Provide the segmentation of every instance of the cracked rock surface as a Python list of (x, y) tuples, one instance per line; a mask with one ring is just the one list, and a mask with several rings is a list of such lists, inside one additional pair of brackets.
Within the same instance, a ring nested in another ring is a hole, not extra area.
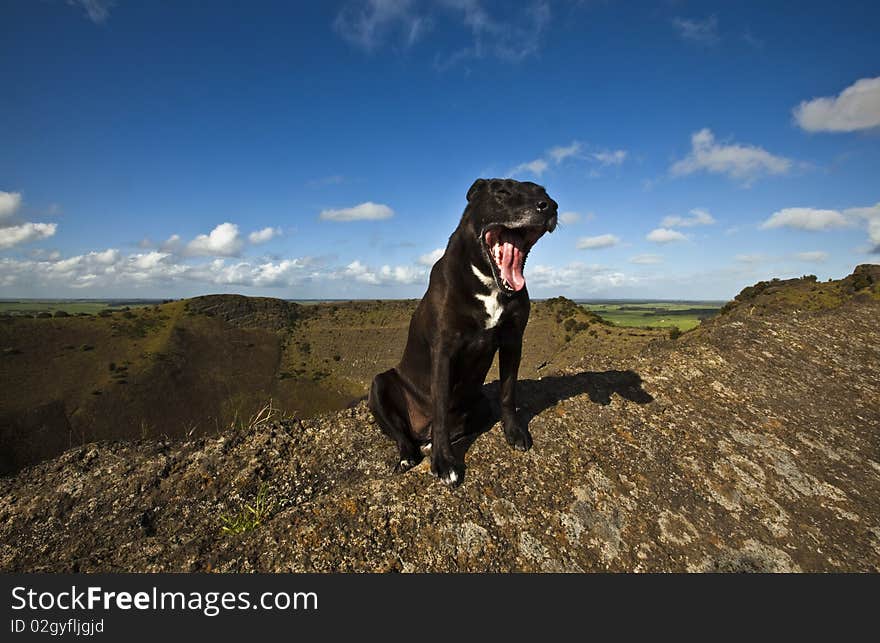
[[(466, 477), (461, 487), (448, 490), (429, 475), (427, 460), (403, 475), (390, 475), (395, 449), (379, 432), (363, 402), (350, 409), (306, 420), (266, 422), (247, 430), (181, 442), (102, 442), (80, 447), (0, 481), (0, 571), (643, 571), (863, 571), (880, 572), (880, 298), (850, 297), (831, 308), (792, 305), (769, 307), (748, 300), (676, 341), (652, 341), (630, 355), (606, 356), (586, 352), (541, 379), (526, 379), (520, 385), (520, 407), (535, 441), (532, 451), (521, 453), (509, 449), (498, 424), (476, 438), (466, 453)], [(270, 500), (257, 525), (240, 533), (223, 532), (224, 518), (252, 509), (261, 490)], [(486, 393), (497, 397), (497, 382)]]

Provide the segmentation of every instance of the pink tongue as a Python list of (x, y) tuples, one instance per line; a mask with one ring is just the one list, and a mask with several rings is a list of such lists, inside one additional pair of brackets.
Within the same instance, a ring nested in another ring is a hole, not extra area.
[(504, 242), (503, 247), (503, 256), (500, 268), (501, 275), (515, 291), (519, 291), (525, 286), (525, 280), (522, 271), (523, 256), (522, 251), (510, 242)]

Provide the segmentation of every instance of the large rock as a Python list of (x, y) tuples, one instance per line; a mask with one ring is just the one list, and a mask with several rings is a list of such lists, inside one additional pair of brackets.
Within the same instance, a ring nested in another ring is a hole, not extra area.
[[(550, 377), (523, 381), (520, 406), (535, 439), (534, 449), (524, 455), (508, 448), (498, 426), (477, 438), (466, 454), (467, 474), (462, 487), (450, 491), (429, 475), (426, 462), (404, 476), (389, 475), (395, 449), (378, 432), (365, 405), (303, 421), (270, 421), (243, 431), (178, 443), (148, 441), (87, 445), (0, 481), (0, 568), (4, 571), (754, 571), (880, 571), (880, 301), (870, 298), (812, 310), (788, 306), (726, 315), (675, 342), (652, 342), (640, 354), (619, 360), (584, 358)], [(238, 519), (253, 516), (248, 506), (261, 515), (257, 526)]]

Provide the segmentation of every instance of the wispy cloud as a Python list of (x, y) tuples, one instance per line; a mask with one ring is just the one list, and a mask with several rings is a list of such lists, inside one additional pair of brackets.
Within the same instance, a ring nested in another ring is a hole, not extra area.
[(582, 146), (580, 142), (574, 140), (569, 146), (555, 146), (548, 150), (548, 155), (557, 165), (567, 158), (577, 155), (580, 151)]
[(642, 254), (631, 257), (628, 262), (639, 265), (650, 265), (659, 264), (663, 262), (663, 258), (661, 255), (651, 254)]
[(703, 45), (717, 45), (720, 41), (720, 37), (718, 33), (718, 22), (717, 17), (713, 15), (703, 20), (693, 19), (688, 19), (677, 17), (672, 20), (672, 24), (681, 38), (686, 41)]
[(734, 259), (739, 263), (753, 265), (765, 262), (768, 259), (764, 255), (755, 253), (756, 254), (737, 254)]
[(520, 164), (509, 170), (509, 175), (514, 176), (521, 175), (527, 172), (539, 177), (548, 169), (548, 163), (544, 160), (539, 158), (532, 161)]
[(266, 228), (249, 233), (248, 239), (251, 244), (260, 244), (265, 243), (282, 234), (281, 228), (264, 227)]
[(67, 0), (67, 4), (80, 7), (84, 10), (87, 17), (93, 22), (100, 25), (108, 19), (111, 8), (116, 4), (114, 0)]
[(388, 39), (393, 39), (396, 44), (408, 47), (416, 43), (430, 27), (431, 22), (427, 15), (423, 15), (418, 12), (414, 2), (407, 0), (369, 0), (346, 3), (338, 13), (333, 24), (335, 30), (347, 42), (367, 52), (372, 52), (382, 47)]
[(420, 265), (427, 266), (432, 266), (444, 255), (445, 251), (443, 248), (436, 248), (430, 252), (422, 255), (419, 257), (418, 262)]
[(807, 251), (803, 252), (795, 253), (795, 258), (801, 261), (812, 263), (824, 263), (828, 258), (829, 254), (824, 251)]
[(732, 143), (726, 144), (716, 142), (714, 135), (710, 129), (702, 129), (691, 136), (691, 151), (686, 157), (673, 163), (669, 170), (671, 175), (677, 177), (689, 175), (701, 171), (724, 175), (749, 185), (761, 176), (769, 174), (775, 175), (787, 173), (792, 166), (792, 161), (787, 158), (774, 155), (762, 148), (757, 146)]
[(480, 0), (440, 0), (438, 5), (451, 11), (461, 19), (464, 26), (471, 32), (471, 45), (450, 53), (438, 55), (434, 66), (440, 70), (448, 69), (467, 60), (491, 57), (510, 63), (517, 63), (536, 54), (540, 47), (544, 33), (551, 20), (550, 4), (542, 0), (524, 4), (511, 4), (495, 15), (491, 14)]
[(564, 224), (569, 225), (574, 224), (580, 221), (581, 217), (579, 213), (571, 211), (566, 211), (559, 214), (559, 221)]
[(691, 227), (716, 224), (716, 221), (709, 212), (703, 209), (696, 208), (691, 210), (689, 216), (684, 217), (676, 215), (671, 215), (664, 218), (661, 223), (662, 227), (672, 228), (677, 227)]
[(616, 236), (612, 234), (605, 234), (597, 236), (580, 238), (577, 242), (576, 247), (583, 250), (593, 250), (607, 248), (615, 246), (620, 243), (620, 239)]
[(872, 206), (849, 208), (841, 210), (827, 209), (819, 209), (806, 207), (786, 208), (775, 212), (760, 225), (760, 229), (789, 228), (817, 232), (849, 227), (864, 227), (868, 234), (868, 239), (871, 246), (870, 252), (877, 252), (880, 248), (880, 202)]
[(766, 229), (781, 228), (785, 227), (813, 231), (818, 231), (849, 226), (851, 222), (839, 211), (826, 209), (804, 208), (786, 208), (775, 212), (765, 221), (761, 224), (760, 229)]
[(648, 241), (660, 244), (665, 244), (680, 241), (685, 241), (688, 239), (686, 235), (676, 230), (661, 227), (653, 230), (645, 236)]
[(382, 220), (390, 218), (394, 216), (394, 211), (387, 205), (368, 201), (349, 208), (335, 209), (326, 209), (320, 212), (319, 218), (323, 220), (346, 222), (348, 221), (367, 220)]
[(804, 130), (814, 132), (849, 132), (880, 127), (880, 77), (860, 79), (845, 89), (836, 97), (823, 97), (801, 102), (793, 111), (795, 122)]
[(597, 161), (603, 166), (620, 166), (627, 158), (629, 153), (625, 150), (605, 150), (597, 152), (591, 154), (591, 157)]
[(481, 0), (436, 0), (432, 2), (417, 2), (413, 0), (349, 0), (338, 12), (332, 25), (336, 33), (351, 45), (369, 53), (377, 51), (387, 46), (400, 49), (410, 48), (423, 40), (437, 22), (450, 20), (469, 35), (469, 44), (454, 51), (437, 52), (434, 67), (443, 71), (469, 60), (491, 58), (511, 63), (517, 63), (537, 53), (551, 17), (550, 4), (543, 0), (507, 6), (503, 11), (491, 12)]

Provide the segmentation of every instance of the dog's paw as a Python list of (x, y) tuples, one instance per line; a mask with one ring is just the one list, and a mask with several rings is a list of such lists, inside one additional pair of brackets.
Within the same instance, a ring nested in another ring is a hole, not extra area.
[(503, 424), (505, 437), (509, 445), (516, 450), (525, 452), (531, 448), (533, 443), (532, 438), (528, 430), (520, 426), (518, 422), (514, 421)]
[(401, 474), (406, 472), (418, 465), (420, 460), (415, 458), (402, 458), (394, 465), (392, 473), (395, 474)]
[(439, 478), (445, 484), (450, 487), (456, 487), (461, 484), (464, 476), (464, 470), (463, 466), (453, 461), (447, 461), (440, 458), (432, 458), (431, 473)]

